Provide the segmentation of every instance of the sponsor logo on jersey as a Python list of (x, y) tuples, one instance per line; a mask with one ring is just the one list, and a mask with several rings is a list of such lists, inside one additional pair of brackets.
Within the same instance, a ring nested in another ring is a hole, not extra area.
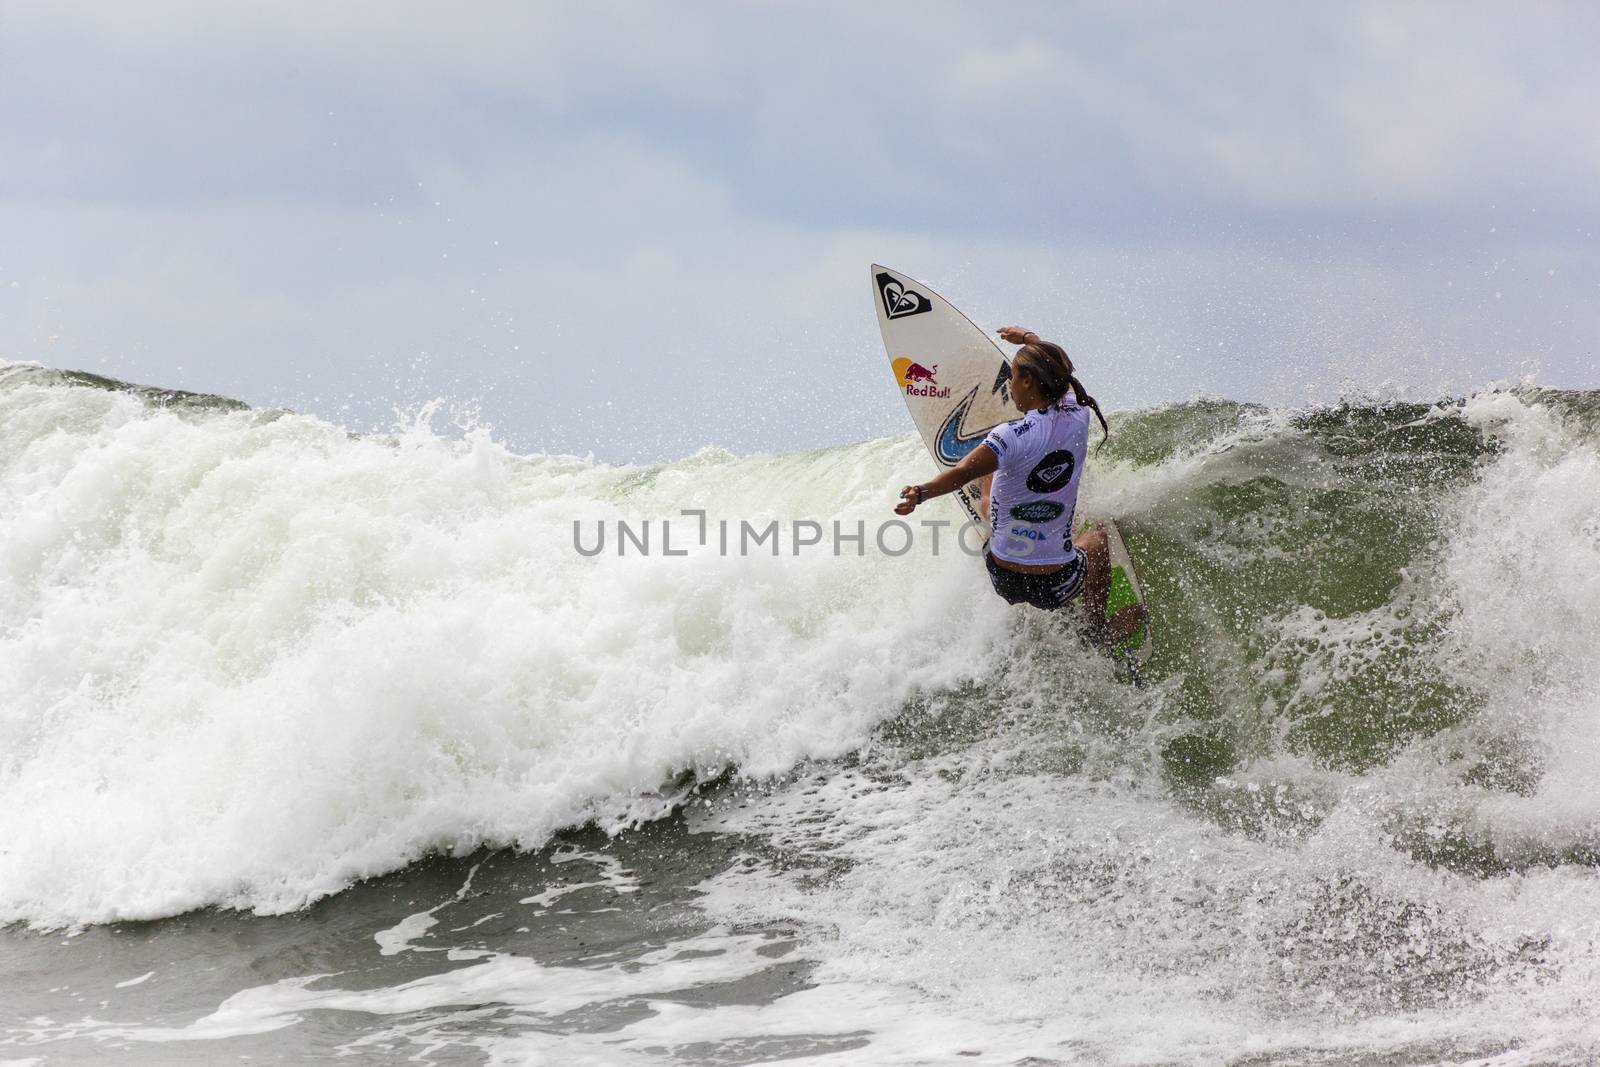
[(1052, 493), (1064, 487), (1071, 481), (1075, 470), (1076, 460), (1071, 450), (1061, 449), (1047, 453), (1029, 473), (1025, 482), (1027, 488), (1034, 493)]
[(1011, 517), (1021, 522), (1034, 523), (1047, 523), (1057, 518), (1064, 512), (1064, 505), (1056, 501), (1044, 500), (1034, 500), (1015, 505), (1010, 510)]
[(940, 399), (951, 397), (950, 387), (940, 387), (936, 379), (938, 364), (930, 368), (904, 357), (893, 359), (892, 366), (897, 379), (907, 396), (913, 396)]
[(880, 272), (876, 277), (887, 319), (895, 319), (930, 311), (932, 307), (931, 302), (922, 294), (905, 286), (903, 282), (886, 272)]

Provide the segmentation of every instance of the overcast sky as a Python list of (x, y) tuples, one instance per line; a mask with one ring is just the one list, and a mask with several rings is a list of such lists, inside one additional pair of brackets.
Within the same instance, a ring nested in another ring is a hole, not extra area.
[(1549, 386), (1600, 387), (1600, 4), (488, 3), (428, 6), (370, 2), (248, 4), (0, 0), (0, 355), (315, 412), (367, 430), (435, 396), (485, 421), (514, 446), (636, 461), (682, 455), (708, 443), (743, 451), (821, 446), (910, 429), (878, 341), (866, 267), (876, 259), (930, 283), (984, 326), (1020, 323), (1066, 343), (1101, 402), (1116, 410), (1209, 394), (1300, 405), (1363, 389), (1428, 399), (1530, 374)]

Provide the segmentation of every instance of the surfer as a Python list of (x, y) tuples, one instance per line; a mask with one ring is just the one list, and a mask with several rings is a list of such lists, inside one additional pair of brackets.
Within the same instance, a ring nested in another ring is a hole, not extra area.
[(956, 465), (926, 483), (904, 487), (895, 513), (906, 516), (927, 499), (954, 492), (976, 479), (983, 479), (982, 509), (991, 531), (985, 559), (994, 590), (1010, 604), (1025, 603), (1047, 610), (1063, 608), (1082, 592), (1092, 638), (1111, 645), (1136, 633), (1144, 618), (1143, 608), (1135, 603), (1106, 618), (1111, 579), (1110, 548), (1104, 528), (1096, 527), (1072, 538), (1076, 498), (1087, 455), (1090, 411), (1098, 418), (1105, 441), (1110, 431), (1098, 404), (1077, 378), (1065, 349), (1020, 327), (1008, 326), (996, 331), (1003, 340), (1022, 346), (1011, 362), (1010, 394), (1022, 417), (996, 427)]

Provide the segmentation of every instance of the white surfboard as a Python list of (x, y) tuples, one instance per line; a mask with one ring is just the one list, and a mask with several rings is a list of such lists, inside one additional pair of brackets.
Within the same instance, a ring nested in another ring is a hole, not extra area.
[[(894, 377), (928, 450), (941, 469), (955, 466), (998, 424), (1020, 416), (1010, 398), (1010, 365), (1004, 353), (990, 336), (928, 286), (889, 268), (874, 263), (870, 268), (879, 325)], [(1109, 519), (1102, 519), (1109, 537), (1113, 577), (1108, 614), (1131, 602), (1146, 603), (1121, 534)], [(1140, 665), (1152, 651), (1148, 623), (1118, 651)], [(971, 520), (987, 536), (979, 508), (981, 491), (976, 481), (955, 495)]]
[[(871, 268), (878, 320), (893, 372), (918, 431), (941, 470), (956, 465), (996, 425), (1018, 416), (1009, 394), (1010, 364), (991, 337), (927, 286), (876, 263)], [(956, 495), (972, 522), (987, 533), (978, 509), (980, 490), (973, 482)]]

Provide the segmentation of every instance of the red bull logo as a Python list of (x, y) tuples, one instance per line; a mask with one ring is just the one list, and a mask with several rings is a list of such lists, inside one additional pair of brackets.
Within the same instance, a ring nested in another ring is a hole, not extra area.
[(930, 368), (904, 357), (893, 359), (892, 365), (897, 379), (907, 396), (915, 396), (933, 398), (948, 398), (951, 394), (950, 388), (939, 386), (937, 382), (938, 363)]

